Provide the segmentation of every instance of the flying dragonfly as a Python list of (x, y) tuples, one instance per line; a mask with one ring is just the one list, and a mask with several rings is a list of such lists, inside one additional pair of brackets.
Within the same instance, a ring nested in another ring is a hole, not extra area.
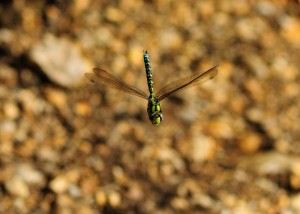
[(218, 71), (218, 65), (215, 66), (204, 72), (200, 73), (196, 73), (192, 75), (172, 82), (168, 84), (159, 90), (155, 96), (154, 92), (152, 72), (150, 64), (149, 56), (147, 51), (144, 51), (144, 61), (149, 92), (150, 94), (149, 96), (143, 91), (135, 87), (124, 82), (108, 72), (102, 69), (98, 68), (94, 68), (92, 73), (85, 73), (85, 77), (92, 82), (96, 83), (100, 86), (105, 85), (125, 92), (148, 100), (148, 105), (147, 110), (148, 116), (153, 125), (158, 125), (162, 122), (163, 118), (160, 101), (179, 91), (188, 87), (200, 84), (208, 80), (213, 78), (217, 75)]

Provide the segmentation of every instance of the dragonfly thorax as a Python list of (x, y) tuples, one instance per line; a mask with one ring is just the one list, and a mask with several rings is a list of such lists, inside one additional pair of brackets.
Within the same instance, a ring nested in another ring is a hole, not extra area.
[(156, 97), (149, 96), (148, 101), (148, 106), (147, 108), (148, 116), (153, 125), (159, 125), (159, 124), (163, 119), (163, 114), (161, 110), (161, 106), (159, 101), (158, 101)]

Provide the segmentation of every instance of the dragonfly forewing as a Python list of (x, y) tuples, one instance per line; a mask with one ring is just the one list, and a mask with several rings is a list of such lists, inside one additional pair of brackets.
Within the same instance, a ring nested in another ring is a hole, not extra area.
[(181, 90), (188, 87), (200, 84), (208, 80), (213, 78), (217, 75), (218, 71), (217, 67), (219, 66), (217, 65), (204, 72), (205, 73), (197, 73), (187, 77), (174, 81), (170, 83), (164, 87), (160, 89), (156, 95), (156, 96), (159, 102), (160, 101), (166, 98), (172, 94)]
[(147, 94), (143, 91), (133, 86), (126, 83), (125, 83), (116, 77), (106, 71), (102, 69), (97, 68), (93, 68), (93, 73), (86, 73), (85, 76), (88, 79), (92, 82), (94, 83), (98, 83), (97, 86), (97, 87), (101, 87), (101, 85), (105, 85), (125, 92), (145, 99), (149, 99), (148, 98)]

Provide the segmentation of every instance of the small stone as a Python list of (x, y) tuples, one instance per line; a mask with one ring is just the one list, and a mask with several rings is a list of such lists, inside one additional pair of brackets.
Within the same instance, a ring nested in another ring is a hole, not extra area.
[(128, 179), (127, 179), (124, 171), (122, 167), (118, 166), (114, 166), (112, 170), (115, 180), (120, 184), (123, 184), (127, 183)]
[(238, 142), (239, 147), (243, 152), (248, 153), (254, 153), (258, 151), (261, 146), (263, 142), (261, 136), (255, 133), (248, 133), (248, 132), (242, 136)]
[(284, 16), (284, 18), (282, 18), (281, 23), (282, 28), (281, 29), (281, 33), (286, 40), (296, 47), (300, 47), (300, 21), (298, 18), (289, 16)]
[(87, 116), (91, 114), (91, 109), (89, 105), (87, 104), (89, 103), (83, 102), (79, 102), (75, 104), (75, 109), (74, 109), (76, 114), (80, 116)]
[(236, 31), (237, 36), (241, 38), (242, 39), (247, 41), (256, 40), (258, 35), (257, 34), (256, 26), (253, 26), (253, 20), (245, 18), (238, 20), (235, 27), (236, 27), (237, 33)]
[(7, 191), (14, 195), (25, 198), (26, 197), (28, 197), (30, 193), (29, 188), (25, 181), (19, 176), (14, 176), (8, 180), (5, 184)]
[[(8, 66), (8, 65), (0, 63), (0, 76), (1, 86), (5, 86), (4, 85), (9, 88), (14, 87), (17, 83), (17, 74), (16, 70), (11, 67)], [(1, 41), (1, 31), (0, 29), (0, 43)]]
[(214, 136), (227, 139), (231, 138), (234, 136), (233, 127), (233, 121), (228, 118), (224, 117), (221, 117), (210, 121), (208, 124), (208, 129)]
[(190, 155), (192, 159), (193, 160), (197, 162), (206, 161), (204, 160), (209, 160), (213, 159), (216, 149), (216, 144), (214, 140), (212, 138), (204, 136), (205, 135), (198, 135), (200, 136), (195, 136), (193, 140), (192, 141), (192, 147), (190, 151)]
[(80, 198), (82, 195), (81, 189), (79, 187), (75, 185), (71, 185), (68, 192), (69, 192), (72, 197), (75, 198)]
[(62, 86), (67, 87), (72, 87), (80, 84), (83, 78), (83, 74), (91, 69), (91, 65), (89, 61), (84, 57), (79, 48), (79, 47), (66, 38), (58, 38), (51, 34), (47, 34), (41, 41), (32, 47), (30, 54), (31, 59), (38, 64), (49, 78), (56, 83)]
[(249, 91), (252, 98), (253, 99), (258, 102), (262, 102), (265, 98), (265, 93), (262, 86), (261, 82), (260, 82), (255, 79), (248, 79), (246, 83), (245, 81), (245, 88)]
[(271, 174), (275, 175), (277, 174), (281, 174), (290, 170), (291, 160), (291, 158), (287, 155), (276, 152), (268, 152), (270, 153), (266, 153), (253, 156), (250, 158), (248, 157), (241, 161), (241, 166), (254, 171), (255, 173), (260, 174)]
[(60, 175), (56, 177), (50, 182), (50, 186), (51, 190), (55, 192), (56, 193), (62, 193), (64, 192), (69, 188), (70, 184), (70, 183), (66, 177), (62, 175)]
[(136, 183), (131, 183), (129, 187), (128, 194), (129, 199), (135, 201), (140, 201), (144, 199), (144, 197), (145, 193), (140, 185)]
[(109, 204), (113, 207), (117, 207), (120, 206), (121, 200), (121, 196), (118, 192), (114, 191), (113, 191), (109, 193), (108, 196), (108, 200)]
[(267, 16), (272, 16), (276, 15), (278, 11), (275, 5), (277, 5), (272, 3), (274, 2), (264, 1), (260, 1), (262, 2), (257, 2), (257, 6), (256, 6), (258, 10), (262, 15)]
[[(13, 153), (14, 149), (14, 147), (10, 140), (7, 141), (3, 139), (8, 137), (6, 136), (5, 138), (2, 134), (0, 135), (2, 140), (0, 146), (0, 154), (1, 156), (10, 155)], [(0, 131), (2, 131), (1, 129), (0, 127)]]
[(93, 175), (93, 176), (89, 174), (86, 174), (86, 177), (80, 181), (80, 187), (83, 194), (83, 195), (87, 196), (94, 195), (96, 190), (95, 187), (96, 186), (98, 185), (98, 179), (97, 177)]
[(17, 119), (15, 118), (19, 117), (20, 111), (19, 113), (19, 109), (16, 104), (17, 103), (12, 102), (8, 102), (4, 104), (4, 112), (6, 117), (10, 119)]
[(216, 7), (215, 9), (213, 2), (209, 1), (201, 1), (196, 3), (198, 3), (198, 10), (200, 14), (204, 17), (210, 17), (215, 14)]
[(290, 180), (291, 187), (295, 190), (299, 190), (300, 188), (300, 177), (295, 175), (291, 175)]
[[(57, 197), (56, 201), (58, 206), (61, 208), (65, 208), (70, 207), (73, 205), (74, 205), (73, 197), (72, 199), (69, 195), (65, 194), (59, 194)], [(68, 213), (72, 213), (70, 212), (65, 212)], [(65, 213), (64, 211), (63, 213)]]
[(293, 189), (298, 190), (300, 189), (300, 158), (296, 157), (297, 158), (293, 158), (291, 162), (291, 170), (292, 174), (290, 180), (291, 185)]
[(182, 45), (183, 41), (181, 36), (180, 36), (179, 32), (178, 32), (174, 29), (165, 29), (167, 30), (163, 31), (159, 37), (160, 39), (160, 47), (162, 47), (164, 49), (178, 49), (183, 46)]
[(89, 214), (94, 214), (95, 212), (89, 204), (83, 204), (85, 205), (80, 204), (80, 207), (78, 209), (76, 213)]
[(291, 196), (290, 205), (291, 209), (295, 211), (292, 213), (300, 213), (300, 195), (299, 193), (297, 194), (292, 197)]
[(44, 92), (45, 92), (47, 100), (52, 104), (59, 109), (62, 109), (66, 107), (67, 105), (67, 95), (63, 91), (53, 88), (48, 87), (47, 89), (46, 87)]
[(171, 200), (171, 206), (175, 208), (175, 209), (184, 210), (182, 209), (187, 209), (189, 207), (189, 203), (185, 198), (181, 198), (177, 197)]
[(129, 60), (130, 64), (134, 65), (135, 66), (141, 66), (142, 64), (141, 59), (141, 55), (143, 52), (143, 48), (141, 46), (137, 45), (132, 45), (129, 50)]
[(73, 8), (73, 13), (77, 15), (81, 14), (83, 12), (87, 9), (88, 9), (88, 8), (90, 4), (90, 0), (75, 0), (74, 2), (73, 0), (72, 10)]
[(96, 192), (95, 197), (96, 201), (98, 205), (103, 206), (107, 203), (107, 198), (105, 192), (101, 190), (100, 190)]
[(21, 102), (22, 106), (24, 109), (23, 111), (32, 113), (38, 115), (44, 111), (45, 111), (46, 105), (44, 101), (39, 97), (31, 90), (27, 89), (22, 89), (18, 94), (18, 100)]
[[(244, 56), (244, 58), (246, 63), (254, 73), (255, 73), (256, 77), (253, 81), (255, 81), (258, 87), (259, 87), (260, 87), (261, 83), (257, 81), (257, 78), (260, 79), (268, 77), (269, 73), (270, 75), (270, 70), (267, 64), (264, 59), (260, 56), (255, 54), (250, 54), (250, 53)], [(250, 82), (253, 84), (256, 84), (254, 83)], [(246, 84), (248, 82), (247, 80)], [(253, 91), (255, 89), (254, 87)], [(261, 88), (257, 88), (259, 89)]]
[(251, 108), (249, 108), (246, 112), (246, 114), (247, 118), (251, 121), (258, 122), (262, 120), (264, 115), (264, 113), (262, 109), (255, 107)]
[(112, 7), (108, 7), (106, 11), (105, 10), (105, 15), (108, 20), (114, 22), (119, 22), (123, 20), (124, 19), (124, 15), (121, 10), (117, 9), (119, 8)]
[(208, 195), (202, 193), (198, 193), (193, 196), (193, 203), (197, 205), (201, 205), (200, 206), (208, 209), (209, 208), (213, 207), (215, 203), (215, 201)]
[(20, 164), (22, 165), (18, 166), (17, 171), (21, 178), (29, 184), (39, 184), (39, 185), (43, 184), (45, 180), (44, 181), (44, 176), (41, 172), (37, 170), (32, 166), (28, 164)]
[(3, 138), (1, 139), (11, 139), (13, 138), (15, 133), (16, 133), (17, 128), (17, 124), (13, 121), (11, 120), (3, 120), (2, 122), (1, 120), (0, 127), (1, 135)]
[(276, 140), (275, 148), (278, 152), (285, 153), (286, 153), (290, 150), (289, 149), (290, 144), (288, 140), (282, 139), (277, 141)]

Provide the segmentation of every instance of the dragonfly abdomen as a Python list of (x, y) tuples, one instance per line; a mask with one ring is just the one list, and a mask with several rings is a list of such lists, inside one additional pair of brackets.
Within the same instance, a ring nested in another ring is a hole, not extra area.
[(150, 95), (154, 95), (153, 79), (152, 74), (150, 62), (149, 57), (147, 51), (145, 51), (144, 54), (144, 59), (146, 74), (147, 78), (147, 82), (150, 94)]

